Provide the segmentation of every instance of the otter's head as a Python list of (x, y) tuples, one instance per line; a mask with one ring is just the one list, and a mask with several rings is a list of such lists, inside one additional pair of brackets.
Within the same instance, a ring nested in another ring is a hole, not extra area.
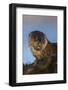
[(44, 33), (39, 31), (34, 31), (30, 33), (29, 36), (29, 45), (32, 50), (32, 53), (36, 56), (35, 54), (44, 50), (47, 45), (47, 39)]
[(39, 31), (34, 31), (30, 33), (29, 36), (29, 42), (30, 46), (31, 46), (36, 50), (43, 50), (45, 46), (45, 44), (46, 42), (44, 33)]

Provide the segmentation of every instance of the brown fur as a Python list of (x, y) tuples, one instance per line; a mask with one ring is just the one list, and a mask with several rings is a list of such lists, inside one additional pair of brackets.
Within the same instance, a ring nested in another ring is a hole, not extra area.
[[(30, 47), (33, 54), (37, 59), (41, 59), (43, 57), (47, 55), (53, 55), (53, 52), (54, 54), (57, 54), (57, 45), (49, 42), (47, 38), (42, 32), (36, 31), (35, 32), (32, 32), (29, 34), (29, 46)], [(40, 39), (42, 39), (42, 41), (40, 40), (40, 41), (38, 41), (40, 37)], [(36, 44), (37, 42), (39, 42), (39, 44)], [(38, 49), (40, 43), (40, 48)], [(34, 44), (36, 45), (34, 46)], [(42, 39), (43, 38), (43, 39)]]
[(34, 31), (30, 33), (29, 36), (29, 46), (33, 54), (36, 58), (36, 59), (33, 63), (28, 65), (24, 65), (24, 70), (23, 68), (24, 74), (37, 74), (52, 73), (57, 73), (57, 43), (50, 43), (46, 36), (45, 35), (45, 34), (39, 31)]

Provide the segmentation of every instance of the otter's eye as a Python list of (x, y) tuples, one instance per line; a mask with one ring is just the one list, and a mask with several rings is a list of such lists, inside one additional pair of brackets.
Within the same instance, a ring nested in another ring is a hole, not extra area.
[(41, 42), (41, 39), (39, 37), (38, 41)]
[(36, 42), (38, 39), (36, 36), (35, 38)]

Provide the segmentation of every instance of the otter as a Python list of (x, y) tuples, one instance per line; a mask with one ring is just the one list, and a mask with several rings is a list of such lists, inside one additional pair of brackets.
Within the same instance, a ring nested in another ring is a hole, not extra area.
[(39, 31), (34, 31), (30, 32), (28, 41), (30, 49), (33, 55), (36, 59), (32, 64), (28, 65), (25, 66), (24, 64), (24, 71), (23, 69), (25, 75), (26, 74), (37, 74), (52, 73), (57, 73), (57, 43), (51, 43), (48, 39), (47, 37), (43, 32)]
[(33, 54), (33, 56), (35, 56), (37, 60), (39, 60), (45, 56), (50, 55), (57, 54), (57, 44), (56, 43), (52, 43), (49, 41), (44, 33), (39, 31), (34, 31), (30, 33), (29, 36), (29, 46)]

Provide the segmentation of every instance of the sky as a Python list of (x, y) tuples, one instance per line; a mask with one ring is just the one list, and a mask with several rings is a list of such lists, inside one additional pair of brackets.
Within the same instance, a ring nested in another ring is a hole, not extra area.
[(25, 64), (29, 64), (33, 62), (34, 62), (35, 58), (32, 54), (28, 44), (28, 37), (30, 32), (35, 31), (40, 31), (44, 33), (47, 37), (49, 41), (53, 43), (56, 42), (57, 42), (57, 16), (47, 16), (33, 15), (23, 15), (23, 23), (22, 28), (23, 36), (22, 34), (23, 42), (23, 54), (22, 52), (23, 56), (23, 63)]

